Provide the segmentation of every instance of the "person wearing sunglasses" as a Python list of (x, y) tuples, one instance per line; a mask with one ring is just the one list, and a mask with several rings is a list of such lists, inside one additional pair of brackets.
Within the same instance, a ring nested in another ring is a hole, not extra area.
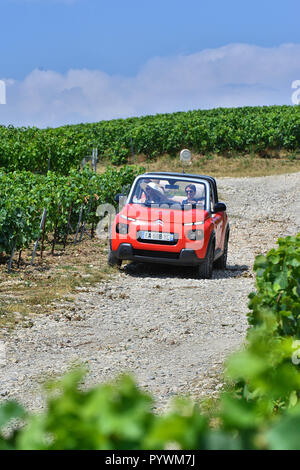
[(183, 199), (182, 204), (197, 204), (198, 200), (195, 196), (196, 194), (196, 188), (194, 184), (188, 184), (190, 185), (186, 186), (185, 190), (187, 197), (188, 198), (184, 200)]

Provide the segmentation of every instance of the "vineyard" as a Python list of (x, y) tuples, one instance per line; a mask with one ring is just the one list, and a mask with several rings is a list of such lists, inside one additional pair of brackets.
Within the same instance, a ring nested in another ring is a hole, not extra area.
[(132, 154), (143, 154), (150, 159), (163, 154), (174, 155), (186, 146), (197, 153), (235, 151), (241, 153), (252, 151), (262, 153), (270, 149), (284, 149), (288, 151), (294, 151), (300, 148), (300, 106), (258, 107), (224, 108), (184, 112), (98, 122), (93, 124), (84, 124), (45, 129), (31, 128), (17, 128), (0, 126), (0, 166), (10, 171), (23, 170), (46, 173), (48, 169), (65, 174), (74, 168), (78, 168), (82, 159), (88, 154), (93, 147), (98, 148), (99, 155), (114, 164), (126, 163)]
[(198, 153), (235, 151), (240, 153), (251, 152), (266, 152), (270, 149), (284, 149), (288, 151), (294, 151), (300, 148), (300, 108), (296, 106), (271, 106), (264, 107), (224, 108), (194, 111), (116, 120), (46, 129), (28, 128), (0, 127), (0, 252), (13, 257), (14, 253), (29, 247), (32, 242), (41, 239), (42, 251), (44, 238), (53, 233), (53, 251), (56, 242), (61, 241), (65, 247), (69, 233), (75, 233), (86, 224), (91, 224), (92, 233), (97, 220), (95, 213), (96, 205), (102, 202), (114, 203), (113, 196), (121, 191), (123, 186), (131, 183), (138, 169), (126, 167), (119, 172), (110, 168), (101, 176), (88, 170), (81, 171), (80, 167), (83, 159), (90, 154), (91, 148), (97, 148), (100, 160), (114, 164), (129, 163), (129, 156), (142, 154), (150, 159), (163, 154), (174, 155), (185, 146)]
[(125, 167), (120, 170), (109, 168), (103, 175), (98, 175), (87, 169), (80, 172), (73, 170), (66, 176), (60, 176), (50, 171), (45, 175), (36, 175), (27, 171), (14, 172), (8, 173), (0, 172), (0, 252), (13, 255), (16, 250), (22, 250), (29, 247), (32, 242), (41, 239), (41, 244), (49, 233), (53, 234), (53, 248), (56, 241), (62, 241), (66, 246), (67, 235), (82, 231), (85, 225), (90, 225), (92, 232), (98, 220), (96, 213), (96, 207), (103, 202), (115, 204), (114, 196), (122, 191), (123, 186), (131, 184), (138, 171), (135, 167)]
[[(249, 328), (245, 347), (231, 356), (228, 361), (225, 375), (226, 385), (215, 402), (193, 402), (186, 398), (177, 399), (163, 415), (153, 410), (154, 401), (149, 393), (145, 391), (129, 377), (123, 376), (115, 383), (105, 383), (88, 389), (82, 385), (85, 369), (71, 371), (59, 380), (48, 385), (48, 404), (40, 414), (27, 411), (15, 401), (4, 401), (0, 406), (0, 449), (44, 450), (107, 449), (111, 450), (168, 449), (172, 448), (186, 450), (190, 449), (205, 450), (300, 450), (300, 424), (299, 313), (300, 238), (300, 234), (294, 237), (279, 238), (278, 247), (270, 250), (266, 256), (257, 256), (254, 266), (256, 277), (256, 291), (250, 294)], [(20, 418), (26, 426), (16, 426), (12, 434), (2, 432), (9, 423), (15, 423)]]

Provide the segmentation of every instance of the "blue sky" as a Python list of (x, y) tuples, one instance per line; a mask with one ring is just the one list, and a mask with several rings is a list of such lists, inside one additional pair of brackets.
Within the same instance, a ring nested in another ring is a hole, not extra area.
[(291, 82), (300, 79), (300, 29), (299, 24), (300, 2), (288, 0), (278, 3), (265, 0), (246, 2), (230, 0), (224, 1), (132, 0), (0, 0), (0, 79), (6, 82), (6, 105), (0, 105), (0, 123), (7, 124), (47, 126), (161, 112), (222, 106), (278, 104), (291, 104)]

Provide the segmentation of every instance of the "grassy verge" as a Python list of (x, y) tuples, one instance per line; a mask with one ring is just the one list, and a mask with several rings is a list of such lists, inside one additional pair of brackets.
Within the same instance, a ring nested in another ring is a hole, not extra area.
[(46, 244), (46, 248), (42, 259), (37, 255), (34, 266), (30, 266), (31, 251), (24, 252), (19, 269), (15, 263), (11, 272), (7, 273), (7, 263), (0, 264), (0, 337), (6, 331), (21, 323), (25, 327), (30, 326), (32, 317), (39, 314), (50, 313), (55, 307), (53, 302), (60, 300), (72, 300), (76, 293), (78, 287), (89, 286), (108, 278), (113, 269), (108, 267), (106, 261), (107, 243), (96, 238), (91, 241), (87, 238), (75, 246), (71, 243), (67, 246), (65, 251), (57, 244), (55, 256), (51, 256), (51, 246)]
[[(300, 172), (300, 153), (290, 153), (281, 151), (276, 153), (270, 153), (263, 157), (258, 154), (248, 154), (242, 155), (234, 153), (227, 153), (222, 155), (212, 154), (205, 155), (195, 154), (193, 156), (191, 164), (185, 167), (185, 172), (204, 174), (208, 174), (217, 177), (253, 177)], [(164, 155), (152, 160), (143, 155), (138, 155), (130, 159), (130, 163), (138, 164), (144, 167), (148, 171), (182, 171), (182, 167), (179, 156), (175, 158), (168, 155)], [(100, 163), (98, 167), (100, 173), (104, 172), (108, 162)]]

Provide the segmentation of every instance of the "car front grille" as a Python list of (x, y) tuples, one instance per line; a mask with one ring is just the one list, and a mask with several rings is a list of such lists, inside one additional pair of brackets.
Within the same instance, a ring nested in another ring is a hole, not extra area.
[(174, 259), (178, 259), (180, 254), (180, 253), (167, 252), (163, 251), (142, 250), (138, 249), (133, 249), (133, 255), (138, 256), (156, 258)]

